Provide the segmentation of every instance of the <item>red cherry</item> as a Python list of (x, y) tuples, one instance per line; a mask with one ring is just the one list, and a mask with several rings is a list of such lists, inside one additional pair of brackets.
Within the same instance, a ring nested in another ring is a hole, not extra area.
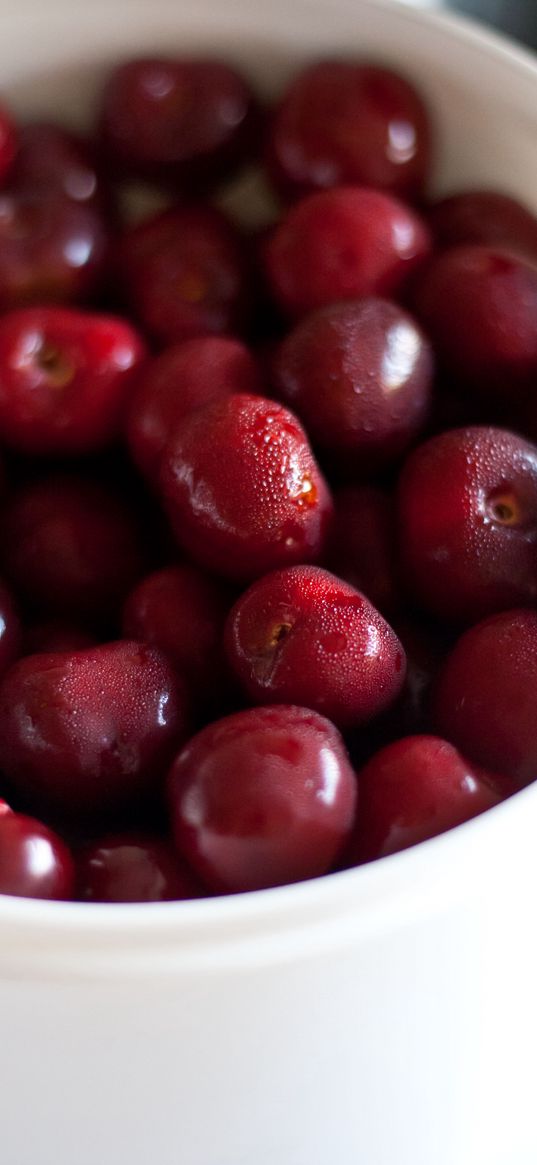
[(173, 208), (143, 222), (125, 234), (118, 245), (117, 268), (120, 289), (126, 301), (141, 324), (159, 343), (168, 344), (197, 336), (242, 331), (250, 310), (251, 295), (242, 241), (229, 220), (216, 208), (197, 204)]
[(305, 433), (294, 416), (282, 406), (261, 397), (237, 393), (198, 410), (186, 419), (165, 453), (161, 482), (164, 504), (178, 540), (194, 559), (209, 569), (237, 580), (249, 580), (281, 565), (314, 560), (320, 556), (331, 511), (330, 494), (310, 450)]
[(5, 107), (0, 107), (0, 183), (4, 183), (6, 178), (9, 174), (16, 154), (18, 143), (18, 132), (15, 127), (10, 115)]
[(328, 871), (344, 844), (353, 824), (357, 794), (355, 778), (339, 734), (330, 722), (313, 712), (287, 705), (240, 712), (214, 723), (195, 736), (177, 757), (169, 777), (169, 798), (176, 845), (202, 879), (214, 889), (234, 892), (252, 890), (312, 878)]
[(77, 861), (78, 896), (82, 901), (105, 902), (150, 902), (192, 898), (200, 896), (200, 890), (193, 877), (179, 861), (171, 845), (163, 839), (145, 833), (131, 832), (107, 836), (85, 847), (80, 854)]
[(173, 432), (185, 416), (195, 409), (231, 393), (255, 393), (261, 391), (261, 377), (254, 358), (242, 343), (229, 337), (203, 336), (174, 345), (146, 363), (140, 373), (136, 390), (132, 398), (127, 421), (127, 439), (133, 459), (146, 478), (153, 483), (158, 482), (163, 452)]
[(103, 188), (102, 177), (97, 163), (96, 152), (90, 142), (54, 122), (40, 121), (27, 124), (20, 128), (17, 155), (11, 176), (11, 187), (17, 190), (41, 191), (50, 195), (55, 194), (73, 202), (107, 207), (108, 195)]
[(393, 498), (383, 490), (370, 486), (359, 486), (342, 488), (334, 494), (334, 514), (325, 557), (328, 568), (356, 589), (363, 592), (383, 614), (394, 612), (401, 606), (401, 588), (398, 576), (395, 548), (395, 514)]
[(163, 774), (185, 732), (185, 697), (181, 683), (166, 659), (157, 651), (133, 641), (120, 641), (81, 651), (31, 655), (13, 665), (0, 684), (0, 767), (15, 789), (34, 804), (84, 821), (90, 816), (104, 816), (122, 806), (134, 804), (142, 795), (159, 794)]
[(427, 226), (412, 210), (391, 196), (370, 188), (349, 186), (312, 194), (293, 206), (270, 235), (264, 246), (266, 271), (271, 291), (280, 307), (291, 316), (298, 316), (332, 302), (373, 295), (394, 295), (422, 263), (430, 251), (430, 240)]
[(537, 447), (504, 430), (486, 427), (470, 427), (440, 434), (412, 452), (403, 469), (398, 488), (398, 518), (400, 551), (404, 573), (413, 595), (428, 610), (441, 618), (470, 622), (501, 609), (537, 599)]
[(68, 847), (52, 830), (34, 818), (12, 812), (2, 813), (0, 808), (0, 894), (40, 899), (65, 900), (74, 897), (74, 865)]
[(14, 311), (0, 319), (0, 424), (3, 440), (18, 450), (32, 454), (69, 455), (98, 450), (113, 440), (118, 433), (133, 382), (132, 373), (146, 352), (138, 333), (127, 322), (112, 316), (90, 314), (67, 308), (45, 307)]
[(308, 66), (295, 77), (275, 111), (269, 133), (268, 152), (269, 171), (278, 188), (286, 194), (302, 196), (314, 190), (349, 184), (362, 184), (394, 192), (404, 197), (420, 194), (427, 179), (430, 159), (430, 129), (428, 115), (423, 102), (414, 87), (397, 73), (371, 64), (327, 60)]
[(250, 699), (258, 703), (288, 703), (306, 706), (326, 715), (340, 726), (349, 726), (369, 720), (395, 700), (403, 684), (406, 664), (404, 651), (392, 629), (366, 598), (346, 583), (320, 568), (295, 566), (271, 573), (254, 583), (239, 599), (229, 615), (226, 630), (226, 644), (229, 661)]
[(418, 735), (404, 738), (380, 749), (358, 774), (360, 799), (354, 839), (349, 847), (348, 864), (369, 861), (407, 848), (463, 823), (500, 802), (501, 798), (491, 785), (487, 784), (483, 773), (471, 765), (451, 744), (434, 736)]
[(17, 656), (20, 648), (20, 624), (14, 601), (8, 589), (3, 582), (0, 582), (0, 676), (4, 674), (7, 668)]
[(50, 620), (25, 627), (22, 655), (30, 655), (38, 653), (63, 652), (71, 652), (97, 646), (98, 642), (95, 636), (85, 628), (59, 620)]
[(487, 619), (468, 630), (457, 642), (440, 672), (434, 695), (434, 717), (439, 730), (477, 764), (508, 777), (511, 790), (535, 781), (537, 770), (537, 614), (531, 610), (507, 611)]
[(495, 191), (465, 191), (445, 198), (433, 204), (428, 213), (428, 220), (437, 243), (443, 248), (467, 244), (482, 244), (494, 247), (498, 245), (518, 253), (533, 262), (537, 262), (537, 218), (524, 206), (514, 198)]

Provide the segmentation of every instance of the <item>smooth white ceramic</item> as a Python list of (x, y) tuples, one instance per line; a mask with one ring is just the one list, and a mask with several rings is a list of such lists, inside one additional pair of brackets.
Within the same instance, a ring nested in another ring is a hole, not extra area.
[[(0, 1162), (10, 1165), (536, 1165), (537, 1125), (535, 1121), (537, 809), (537, 784), (481, 819), (430, 843), (362, 869), (290, 888), (216, 901), (133, 907), (58, 906), (0, 898)], [(438, 135), (437, 187), (492, 183), (523, 196), (537, 208), (537, 69), (530, 57), (458, 20), (413, 11), (394, 0), (273, 0), (265, 6), (246, 0), (20, 0), (0, 10), (0, 46), (3, 86), (20, 112), (78, 122), (94, 106), (100, 77), (117, 57), (156, 50), (184, 52), (209, 49), (245, 64), (266, 92), (275, 92), (300, 60), (338, 51), (373, 56), (401, 66), (423, 86), (433, 111)]]

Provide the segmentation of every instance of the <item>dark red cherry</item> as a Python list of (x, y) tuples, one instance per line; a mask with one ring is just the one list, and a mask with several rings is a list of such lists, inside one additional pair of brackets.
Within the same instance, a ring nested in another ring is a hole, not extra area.
[(326, 552), (326, 564), (331, 571), (364, 594), (384, 614), (396, 611), (401, 605), (402, 597), (397, 565), (395, 511), (393, 497), (386, 492), (373, 486), (349, 486), (336, 491), (334, 495), (334, 512)]
[(13, 189), (55, 194), (74, 202), (105, 207), (108, 201), (108, 194), (103, 188), (103, 183), (93, 144), (59, 124), (49, 121), (38, 121), (28, 123), (20, 128), (17, 154), (11, 177), (11, 185)]
[(19, 619), (13, 597), (5, 584), (0, 581), (0, 677), (16, 657), (20, 649), (21, 633)]
[(64, 900), (72, 898), (74, 893), (75, 873), (73, 859), (67, 846), (56, 833), (34, 818), (12, 812), (2, 812), (0, 803), (0, 894), (39, 899)]
[(169, 801), (176, 844), (196, 872), (213, 890), (234, 892), (252, 890), (312, 878), (328, 871), (348, 838), (354, 820), (357, 792), (355, 778), (339, 734), (328, 720), (309, 710), (287, 706), (242, 711), (210, 725), (191, 740), (176, 759), (169, 777)]
[(172, 846), (162, 838), (139, 832), (130, 832), (106, 836), (87, 846), (80, 853), (77, 860), (77, 883), (79, 900), (94, 902), (151, 902), (193, 898), (200, 896), (200, 889), (193, 876), (179, 860)]
[(99, 645), (95, 634), (83, 627), (57, 619), (25, 626), (22, 646), (21, 655), (30, 655), (38, 653), (63, 652), (77, 651)]
[(19, 132), (15, 127), (11, 116), (3, 105), (0, 109), (0, 183), (4, 184), (6, 179), (9, 175), (17, 151)]
[(533, 262), (537, 262), (537, 219), (527, 208), (514, 198), (496, 191), (477, 191), (471, 190), (452, 195), (436, 202), (430, 207), (427, 217), (437, 244), (444, 248), (467, 244), (482, 244), (494, 247), (498, 245), (513, 250)]

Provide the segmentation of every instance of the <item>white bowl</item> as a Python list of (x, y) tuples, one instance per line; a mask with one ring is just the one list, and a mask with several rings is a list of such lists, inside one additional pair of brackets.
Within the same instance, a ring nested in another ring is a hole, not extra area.
[[(537, 809), (537, 785), (482, 817), (434, 841), (364, 868), (301, 885), (228, 899), (149, 906), (85, 906), (0, 899), (0, 1160), (7, 1165), (317, 1165), (535, 1165), (537, 1157), (535, 1110)], [(273, 0), (265, 7), (243, 0), (99, 0), (21, 0), (0, 15), (3, 87), (20, 112), (77, 122), (94, 101), (102, 74), (117, 59), (137, 52), (209, 50), (244, 64), (267, 92), (277, 91), (301, 60), (330, 53), (372, 55), (401, 67), (423, 87), (435, 118), (439, 148), (436, 181), (439, 190), (473, 184), (502, 186), (537, 206), (537, 68), (530, 56), (461, 20), (412, 11), (393, 0)]]

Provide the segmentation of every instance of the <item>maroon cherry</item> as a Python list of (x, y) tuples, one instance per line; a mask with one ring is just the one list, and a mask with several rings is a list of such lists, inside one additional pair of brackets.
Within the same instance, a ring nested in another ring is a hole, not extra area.
[(444, 248), (467, 244), (482, 244), (494, 247), (498, 245), (516, 252), (533, 262), (537, 262), (537, 218), (517, 200), (507, 195), (494, 191), (465, 191), (442, 199), (432, 205), (428, 213), (428, 220), (437, 244)]
[(282, 343), (273, 364), (274, 383), (278, 395), (301, 417), (314, 444), (336, 456), (355, 476), (375, 472), (399, 455), (423, 427), (429, 407), (433, 365), (430, 345), (413, 319), (394, 303), (376, 298), (327, 305), (301, 320)]
[(311, 566), (296, 566), (273, 572), (254, 583), (238, 600), (229, 616), (226, 629), (226, 646), (230, 663), (250, 698), (257, 703), (288, 703), (306, 706), (324, 714), (342, 727), (365, 722), (380, 712), (396, 699), (404, 680), (406, 663), (404, 651), (394, 632), (368, 600), (353, 588), (327, 571)]
[(78, 620), (114, 618), (126, 594), (144, 570), (144, 555), (138, 523), (130, 507), (121, 496), (96, 480), (66, 474), (37, 479), (20, 488), (7, 502), (1, 521), (3, 563), (7, 576), (32, 607), (47, 615)]
[(151, 902), (193, 898), (200, 896), (200, 889), (193, 876), (179, 860), (172, 846), (162, 838), (139, 832), (109, 835), (83, 848), (77, 859), (77, 874), (78, 896), (82, 901), (99, 902)]
[(39, 121), (26, 124), (20, 128), (17, 154), (11, 177), (11, 187), (18, 190), (40, 191), (57, 195), (74, 202), (105, 207), (108, 201), (108, 194), (104, 189), (94, 147), (80, 136), (53, 122)]
[(433, 736), (419, 735), (403, 738), (381, 749), (358, 773), (360, 797), (355, 834), (347, 856), (348, 864), (369, 861), (407, 848), (463, 823), (500, 802), (500, 797), (481, 770), (475, 768), (448, 742)]
[(38, 653), (63, 652), (71, 652), (97, 646), (98, 641), (94, 634), (84, 627), (57, 619), (25, 626), (21, 655), (30, 655)]
[(388, 194), (364, 187), (349, 186), (312, 194), (293, 206), (270, 235), (264, 246), (266, 272), (270, 287), (278, 305), (291, 316), (298, 316), (329, 303), (363, 296), (395, 294), (422, 263), (430, 249), (429, 232), (424, 222), (409, 208)]
[(309, 710), (285, 705), (244, 711), (215, 722), (193, 738), (176, 759), (169, 776), (169, 795), (172, 823), (177, 846), (201, 878), (215, 890), (241, 892), (298, 881), (324, 874), (332, 865), (348, 837), (353, 824), (357, 795), (356, 782), (339, 733), (328, 720)]
[(3, 105), (0, 109), (0, 183), (4, 184), (6, 178), (9, 174), (15, 157), (18, 145), (18, 132), (16, 129), (11, 117), (6, 108)]
[(304, 432), (296, 418), (285, 407), (261, 397), (237, 393), (198, 410), (187, 418), (169, 445), (164, 458), (161, 483), (164, 503), (178, 541), (196, 561), (217, 573), (245, 581), (285, 564), (315, 560), (322, 550), (331, 509), (329, 491), (313, 457)]
[(0, 685), (0, 765), (14, 789), (37, 806), (84, 821), (88, 816), (104, 816), (149, 794), (159, 794), (163, 774), (185, 732), (185, 698), (182, 685), (165, 657), (149, 646), (130, 641), (119, 641), (81, 651), (32, 655), (11, 666)]
[(469, 245), (451, 248), (434, 258), (420, 277), (414, 290), (414, 307), (447, 371), (459, 386), (468, 388), (486, 398), (497, 398), (509, 404), (532, 390), (537, 376), (537, 267), (513, 254), (496, 248)]
[(4, 583), (0, 581), (0, 676), (4, 674), (7, 668), (17, 656), (20, 648), (20, 624), (13, 597)]
[(236, 70), (217, 60), (186, 60), (155, 57), (129, 61), (116, 68), (109, 79), (104, 92), (100, 123), (101, 136), (112, 169), (152, 180), (159, 180), (187, 189), (219, 179), (248, 155), (254, 145), (257, 126), (256, 103), (248, 83)]
[(349, 184), (361, 184), (391, 191), (404, 197), (420, 194), (427, 179), (430, 159), (430, 124), (424, 103), (414, 87), (396, 72), (374, 65), (347, 61), (326, 60), (310, 65), (295, 77), (273, 115), (268, 142), (268, 167), (275, 184), (285, 194), (301, 196), (314, 190)]
[(509, 431), (486, 427), (470, 427), (439, 434), (410, 454), (401, 475), (398, 492), (398, 522), (400, 551), (404, 574), (414, 597), (428, 610), (443, 619), (472, 622), (492, 612), (537, 600), (537, 448)]
[(133, 383), (133, 371), (146, 353), (139, 335), (129, 323), (113, 316), (92, 314), (68, 308), (44, 307), (13, 311), (0, 319), (0, 424), (3, 440), (18, 450), (28, 453), (52, 455), (70, 455), (98, 450), (117, 437)]
[(127, 423), (127, 439), (133, 459), (146, 478), (153, 483), (158, 482), (163, 452), (174, 430), (186, 415), (195, 409), (231, 393), (255, 393), (261, 391), (261, 377), (254, 358), (242, 343), (229, 337), (203, 336), (174, 345), (147, 362), (140, 371), (137, 387), (130, 405)]
[(197, 336), (242, 331), (249, 314), (251, 294), (242, 242), (231, 222), (216, 208), (197, 204), (178, 207), (165, 211), (133, 228), (123, 236), (118, 249), (117, 272), (121, 292), (137, 319), (158, 342), (167, 344)]
[(439, 675), (434, 698), (434, 714), (438, 730), (475, 762), (510, 779), (511, 789), (523, 786), (535, 780), (537, 769), (537, 612), (521, 609), (502, 613), (485, 620), (470, 629), (458, 640)]
[(0, 803), (0, 894), (30, 898), (56, 900), (67, 900), (73, 898), (75, 874), (73, 859), (67, 846), (56, 833), (34, 818), (13, 812), (2, 812)]
[(396, 611), (401, 605), (402, 600), (395, 547), (395, 510), (392, 496), (380, 489), (370, 486), (350, 486), (341, 489), (334, 494), (334, 513), (326, 553), (326, 564), (331, 571), (365, 595), (384, 614)]

